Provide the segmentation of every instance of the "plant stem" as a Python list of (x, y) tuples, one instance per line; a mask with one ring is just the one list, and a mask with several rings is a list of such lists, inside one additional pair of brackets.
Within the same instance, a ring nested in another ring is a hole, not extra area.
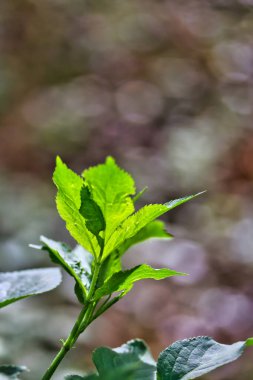
[(96, 302), (92, 301), (93, 296), (95, 291), (101, 265), (100, 262), (96, 264), (91, 284), (84, 308), (81, 311), (67, 339), (58, 353), (55, 357), (50, 366), (42, 378), (42, 380), (50, 380), (59, 365), (65, 356), (68, 352), (73, 346), (81, 333), (85, 330), (92, 321), (93, 317), (93, 313), (96, 306)]

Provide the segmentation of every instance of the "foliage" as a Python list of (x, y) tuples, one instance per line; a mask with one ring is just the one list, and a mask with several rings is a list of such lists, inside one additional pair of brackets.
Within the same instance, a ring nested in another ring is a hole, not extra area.
[[(62, 360), (88, 325), (128, 293), (132, 288), (135, 282), (146, 279), (160, 280), (173, 276), (181, 276), (185, 274), (168, 268), (153, 268), (146, 264), (123, 270), (121, 260), (123, 254), (134, 245), (151, 238), (160, 238), (171, 239), (172, 235), (167, 232), (163, 222), (156, 220), (165, 213), (201, 194), (201, 193), (159, 204), (150, 204), (136, 210), (136, 203), (144, 191), (136, 194), (135, 183), (131, 176), (119, 167), (111, 156), (104, 163), (87, 169), (79, 176), (67, 167), (58, 156), (53, 180), (58, 190), (56, 200), (58, 212), (66, 224), (66, 228), (78, 244), (74, 249), (63, 243), (40, 236), (41, 245), (31, 247), (47, 252), (52, 262), (62, 267), (75, 281), (75, 292), (82, 308), (74, 326), (59, 352), (43, 376), (42, 380), (50, 380)], [(66, 380), (115, 380), (121, 377), (127, 380), (187, 380), (194, 379), (238, 358), (247, 346), (253, 345), (253, 338), (230, 345), (219, 344), (209, 337), (198, 337), (175, 342), (161, 353), (156, 363), (144, 342), (140, 340), (133, 340), (115, 349), (104, 347), (98, 348), (93, 354), (93, 360), (97, 372), (86, 376), (72, 375), (67, 376)], [(60, 272), (56, 269), (43, 269), (0, 274), (0, 308), (19, 299), (51, 289), (60, 283)], [(23, 371), (22, 367), (1, 366), (0, 371), (8, 378), (18, 379), (18, 375)]]
[[(246, 347), (253, 344), (251, 338), (244, 342), (239, 342), (229, 345), (220, 344), (209, 337), (203, 336), (175, 342), (161, 353), (156, 364), (145, 343), (140, 340), (135, 340), (128, 342), (120, 347), (115, 349), (110, 349), (106, 347), (102, 347), (96, 350), (93, 354), (93, 360), (98, 373), (78, 378), (82, 379), (104, 379), (111, 380), (116, 379), (115, 372), (124, 379), (135, 380), (192, 380), (212, 371), (212, 370), (235, 360), (242, 354)], [(76, 376), (67, 376), (68, 380), (74, 380)]]

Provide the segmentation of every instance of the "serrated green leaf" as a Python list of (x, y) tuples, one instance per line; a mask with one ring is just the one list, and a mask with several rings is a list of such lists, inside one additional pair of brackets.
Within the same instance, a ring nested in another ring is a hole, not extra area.
[(91, 267), (93, 258), (92, 255), (80, 246), (78, 246), (72, 251), (66, 244), (49, 239), (41, 235), (40, 240), (43, 244), (42, 246), (38, 246), (37, 248), (48, 252), (51, 259), (54, 263), (61, 265), (64, 270), (72, 276), (75, 280), (77, 285), (75, 290), (77, 295), (80, 302), (83, 303), (88, 291), (90, 287), (91, 279)]
[(102, 212), (100, 208), (94, 200), (92, 199), (90, 191), (88, 187), (87, 186), (83, 186), (81, 190), (81, 202), (80, 211), (81, 215), (85, 218), (86, 222), (86, 226), (91, 233), (97, 237), (99, 243), (100, 243), (99, 238), (99, 232), (104, 231), (106, 226), (104, 218)]
[(0, 365), (0, 379), (2, 380), (6, 379), (18, 380), (20, 379), (19, 375), (24, 372), (28, 371), (26, 367), (22, 366), (8, 365)]
[(153, 380), (155, 377), (156, 364), (146, 345), (143, 341), (137, 339), (130, 341), (123, 345), (115, 349), (111, 349), (106, 347), (102, 347), (95, 350), (93, 354), (93, 361), (99, 373), (99, 378), (109, 380), (117, 380), (116, 376), (123, 375), (127, 376), (120, 378), (135, 380)]
[(198, 197), (198, 196), (203, 194), (207, 191), (203, 191), (196, 194), (188, 196), (173, 200), (170, 201), (165, 203), (165, 204), (168, 208), (168, 210), (170, 210), (176, 207), (177, 207), (182, 204), (187, 202), (192, 199)]
[(131, 238), (139, 232), (143, 228), (151, 222), (163, 214), (168, 211), (167, 206), (158, 204), (154, 204), (145, 206), (134, 214), (125, 219), (121, 225), (117, 228), (108, 240), (105, 245), (104, 252), (104, 258), (111, 252), (119, 247), (127, 240)]
[[(220, 344), (209, 337), (197, 337), (195, 338), (187, 339), (175, 342), (160, 354), (157, 364), (157, 380), (167, 380), (171, 379), (176, 380), (191, 380), (199, 377), (217, 368), (233, 361), (240, 357), (248, 343), (246, 342), (238, 342), (231, 345)], [(251, 343), (251, 340), (247, 340)]]
[(164, 222), (158, 220), (156, 221), (151, 222), (144, 227), (132, 237), (128, 239), (120, 245), (117, 249), (119, 253), (120, 256), (124, 254), (128, 249), (134, 245), (138, 244), (152, 238), (167, 239), (172, 239), (173, 237), (172, 235), (167, 232), (166, 231)]
[(106, 223), (106, 227), (104, 236), (105, 244), (113, 232), (122, 222), (125, 219), (134, 212), (134, 205), (131, 196), (135, 194), (135, 186), (132, 177), (126, 172), (117, 166), (117, 165), (112, 157), (108, 157), (105, 163), (90, 168), (84, 171), (83, 174), (85, 181), (91, 191), (93, 199), (101, 209)]
[(115, 292), (122, 292), (126, 293), (130, 290), (135, 282), (140, 280), (147, 279), (152, 279), (159, 280), (173, 276), (180, 275), (184, 275), (183, 273), (177, 272), (173, 270), (164, 268), (160, 269), (155, 269), (146, 264), (142, 264), (128, 270), (118, 272), (112, 275), (112, 277), (107, 280), (100, 288), (95, 291), (94, 300), (100, 300), (104, 295), (109, 295)]
[(36, 269), (13, 272), (0, 273), (0, 308), (19, 300), (34, 295), (43, 293), (49, 291), (53, 289), (59, 285), (61, 281), (61, 274), (59, 268), (45, 268), (41, 269)]
[(142, 229), (150, 223), (165, 213), (174, 208), (196, 197), (202, 193), (197, 194), (193, 195), (171, 201), (164, 204), (153, 204), (147, 205), (142, 208), (134, 214), (125, 219), (121, 224), (114, 232), (108, 240), (105, 246), (104, 253), (104, 258), (111, 252), (119, 247), (126, 241), (134, 236)]
[(74, 239), (82, 246), (95, 256), (99, 253), (100, 249), (96, 238), (88, 229), (86, 225), (86, 221), (79, 211), (81, 206), (81, 190), (84, 184), (83, 179), (71, 170), (63, 163), (59, 157), (57, 157), (55, 170), (53, 176), (53, 180), (58, 190), (56, 198), (56, 203), (59, 214), (66, 223), (66, 227)]

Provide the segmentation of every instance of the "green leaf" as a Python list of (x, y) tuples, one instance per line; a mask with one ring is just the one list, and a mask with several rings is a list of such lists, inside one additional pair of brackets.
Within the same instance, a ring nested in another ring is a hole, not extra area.
[(147, 190), (149, 188), (146, 186), (134, 196), (133, 201), (135, 203), (138, 201)]
[(157, 380), (167, 380), (171, 379), (176, 380), (191, 380), (199, 377), (219, 367), (235, 360), (240, 357), (247, 345), (253, 345), (252, 338), (245, 342), (238, 342), (231, 345), (226, 345), (218, 343), (209, 337), (197, 337), (195, 338), (187, 339), (175, 342), (160, 354), (157, 364)]
[(117, 378), (136, 380), (153, 380), (155, 377), (156, 365), (145, 343), (139, 339), (130, 341), (123, 345), (115, 349), (111, 349), (106, 347), (102, 347), (95, 350), (93, 354), (93, 361), (99, 373), (99, 378), (109, 380), (116, 380), (118, 375), (127, 375), (127, 377), (119, 377)]
[(138, 244), (145, 241), (146, 240), (151, 238), (168, 239), (172, 239), (173, 237), (172, 235), (167, 232), (166, 231), (164, 222), (158, 220), (156, 221), (151, 222), (144, 227), (132, 237), (123, 242), (117, 249), (119, 252), (120, 256), (124, 254), (131, 246)]
[(91, 281), (91, 268), (93, 259), (92, 255), (80, 246), (78, 246), (72, 251), (66, 244), (49, 239), (41, 235), (40, 240), (44, 245), (38, 246), (32, 246), (32, 247), (43, 250), (47, 251), (52, 261), (53, 262), (62, 266), (64, 270), (74, 278), (76, 282), (76, 294), (80, 302), (83, 303), (88, 292), (90, 287)]
[(95, 374), (91, 374), (86, 376), (82, 377), (84, 376), (74, 375), (70, 375), (65, 377), (65, 380), (95, 380), (100, 378)]
[(197, 194), (193, 195), (171, 201), (164, 204), (153, 204), (147, 205), (142, 208), (138, 211), (124, 220), (118, 228), (114, 232), (108, 240), (105, 246), (104, 253), (104, 257), (105, 257), (120, 246), (126, 241), (134, 236), (142, 229), (150, 223), (165, 213), (174, 208), (196, 197), (202, 193)]
[(38, 269), (26, 270), (14, 272), (0, 273), (0, 308), (19, 300), (30, 296), (43, 293), (49, 291), (53, 289), (59, 285), (61, 281), (61, 274), (59, 268), (45, 268), (43, 269)]
[(100, 288), (105, 282), (105, 281), (109, 279), (113, 274), (122, 270), (122, 267), (120, 257), (120, 253), (117, 249), (108, 256), (106, 258), (102, 263), (101, 268), (99, 275), (97, 284), (97, 288)]
[(122, 222), (125, 219), (134, 212), (134, 207), (131, 195), (135, 195), (135, 186), (132, 177), (126, 172), (117, 166), (117, 165), (112, 157), (108, 157), (104, 163), (90, 168), (84, 171), (83, 174), (85, 181), (91, 191), (93, 199), (100, 208), (104, 217), (106, 223), (106, 227), (104, 236), (105, 244), (113, 232)]
[(0, 379), (4, 380), (5, 379), (9, 379), (16, 380), (20, 379), (19, 376), (22, 373), (26, 371), (28, 371), (26, 367), (22, 366), (8, 365), (0, 365)]
[(87, 186), (83, 186), (81, 190), (81, 202), (80, 211), (81, 215), (85, 218), (86, 222), (86, 226), (91, 233), (97, 237), (97, 240), (99, 237), (99, 232), (104, 231), (106, 226), (104, 218), (102, 212), (100, 208), (92, 198), (91, 195), (89, 188)]
[(183, 275), (185, 274), (169, 269), (155, 269), (146, 264), (142, 264), (135, 267), (131, 269), (125, 271), (121, 271), (116, 273), (103, 284), (100, 288), (95, 291), (94, 300), (100, 300), (103, 296), (111, 294), (115, 292), (124, 292), (124, 294), (130, 290), (135, 282), (140, 280), (147, 279), (153, 279), (158, 280), (178, 275)]
[(165, 203), (165, 204), (168, 208), (168, 210), (170, 210), (176, 207), (177, 207), (182, 204), (187, 202), (198, 196), (203, 194), (207, 191), (203, 191), (196, 194), (188, 196), (173, 200), (170, 201)]
[(66, 227), (74, 239), (81, 245), (95, 256), (100, 250), (96, 237), (90, 232), (86, 225), (86, 221), (79, 211), (81, 206), (81, 190), (84, 184), (83, 179), (71, 170), (63, 163), (59, 157), (57, 157), (55, 170), (53, 176), (53, 180), (58, 190), (56, 198), (56, 203), (59, 214), (66, 223)]

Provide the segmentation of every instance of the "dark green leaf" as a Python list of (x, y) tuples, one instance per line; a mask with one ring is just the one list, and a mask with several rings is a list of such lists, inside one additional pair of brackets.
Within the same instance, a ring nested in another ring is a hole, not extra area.
[(115, 349), (111, 349), (106, 347), (102, 347), (95, 350), (93, 354), (93, 361), (99, 373), (99, 378), (109, 380), (116, 380), (116, 375), (124, 375), (128, 376), (127, 379), (136, 380), (153, 380), (155, 377), (156, 364), (144, 342), (140, 340), (133, 340)]
[(5, 379), (19, 380), (19, 375), (24, 372), (27, 371), (27, 368), (23, 366), (7, 365), (0, 365), (0, 379), (4, 380)]
[(121, 291), (125, 293), (129, 291), (132, 287), (135, 282), (144, 279), (153, 279), (158, 280), (173, 276), (179, 275), (183, 275), (185, 274), (169, 269), (155, 269), (146, 264), (142, 264), (135, 267), (131, 269), (125, 271), (121, 271), (116, 273), (110, 278), (96, 291), (94, 296), (94, 300), (100, 300), (103, 296), (111, 294), (114, 292), (121, 292)]
[(91, 195), (89, 188), (87, 186), (83, 186), (81, 190), (81, 202), (80, 211), (81, 215), (85, 218), (86, 222), (86, 226), (90, 232), (96, 236), (98, 239), (99, 232), (104, 231), (106, 226), (104, 218), (102, 212), (100, 208), (92, 198)]
[(157, 376), (158, 380), (167, 380), (171, 379), (176, 380), (191, 380), (199, 377), (221, 366), (236, 360), (243, 352), (247, 345), (253, 345), (253, 341), (249, 339), (245, 342), (239, 342), (229, 345), (220, 344), (209, 337), (197, 337), (195, 338), (187, 339), (175, 342), (160, 354), (157, 364)]
[(91, 267), (93, 258), (92, 255), (80, 246), (78, 246), (72, 251), (66, 244), (49, 239), (43, 236), (42, 235), (40, 239), (43, 244), (42, 246), (32, 246), (39, 249), (45, 250), (49, 253), (50, 257), (53, 262), (62, 266), (66, 272), (70, 274), (75, 279), (76, 283), (76, 293), (78, 297), (79, 301), (83, 303), (85, 297), (90, 287), (91, 279)]
[(34, 295), (46, 292), (53, 289), (59, 285), (61, 281), (61, 274), (59, 268), (46, 268), (42, 269), (38, 269), (26, 270), (14, 272), (0, 273), (0, 308), (21, 299)]

